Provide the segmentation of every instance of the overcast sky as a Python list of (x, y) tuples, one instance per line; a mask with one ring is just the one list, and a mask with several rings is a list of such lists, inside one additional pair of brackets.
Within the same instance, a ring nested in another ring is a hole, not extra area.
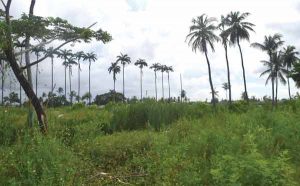
[[(187, 92), (187, 96), (193, 100), (201, 100), (210, 99), (210, 89), (208, 79), (207, 66), (204, 55), (200, 53), (194, 53), (185, 41), (185, 37), (188, 33), (192, 18), (199, 16), (204, 13), (211, 17), (215, 17), (219, 19), (221, 15), (225, 15), (232, 11), (250, 12), (251, 14), (246, 20), (255, 24), (255, 33), (251, 33), (251, 42), (262, 42), (264, 36), (276, 33), (282, 34), (287, 44), (295, 45), (299, 50), (300, 36), (300, 3), (296, 0), (37, 0), (35, 8), (35, 15), (59, 17), (69, 20), (75, 26), (88, 26), (94, 22), (98, 22), (94, 29), (101, 28), (108, 31), (113, 36), (113, 41), (107, 44), (94, 42), (89, 44), (77, 44), (73, 47), (67, 46), (75, 52), (81, 50), (88, 52), (95, 52), (99, 59), (92, 64), (91, 81), (91, 89), (93, 95), (104, 93), (113, 88), (112, 76), (107, 70), (110, 64), (115, 61), (120, 52), (128, 54), (134, 63), (139, 57), (145, 59), (149, 65), (156, 62), (172, 66), (176, 72), (170, 74), (171, 90), (171, 96), (178, 96), (180, 92), (180, 72), (183, 78), (183, 87)], [(241, 45), (243, 50), (249, 96), (263, 97), (265, 95), (271, 95), (271, 85), (265, 86), (265, 77), (259, 78), (260, 74), (264, 69), (260, 61), (268, 59), (267, 55), (256, 49), (250, 48), (248, 42), (243, 41)], [(222, 83), (226, 82), (226, 64), (224, 56), (224, 50), (220, 43), (216, 43), (216, 53), (209, 52), (212, 69), (212, 79), (220, 98), (225, 98), (225, 93), (222, 87)], [(230, 47), (229, 52), (229, 59), (231, 70), (232, 87), (234, 99), (239, 99), (243, 90), (243, 85), (241, 65), (239, 54), (237, 47)], [(139, 96), (139, 69), (132, 64), (125, 68), (126, 97)], [(46, 60), (40, 64), (41, 69), (39, 86), (41, 92), (50, 90), (50, 62)], [(144, 69), (144, 90), (150, 97), (154, 96), (154, 72), (149, 69)], [(55, 59), (55, 79), (56, 87), (64, 87), (64, 72), (61, 59)], [(13, 14), (17, 17), (23, 12), (28, 12), (30, 0), (13, 0), (12, 9)], [(86, 63), (82, 68), (82, 93), (88, 92), (88, 67)], [(287, 86), (279, 85), (279, 98), (288, 97)], [(74, 67), (72, 79), (73, 87), (77, 91), (77, 67)], [(122, 92), (122, 77), (119, 73), (116, 87), (118, 91)], [(161, 74), (158, 74), (158, 93), (161, 97)], [(292, 82), (292, 94), (295, 94), (297, 90)], [(165, 95), (167, 95), (167, 86), (165, 82)]]

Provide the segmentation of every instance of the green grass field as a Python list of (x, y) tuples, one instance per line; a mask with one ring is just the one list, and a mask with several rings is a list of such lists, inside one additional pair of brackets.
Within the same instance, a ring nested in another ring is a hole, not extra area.
[(270, 104), (247, 104), (242, 102), (236, 103), (229, 108), (224, 105), (218, 105), (217, 111), (213, 111), (209, 105), (202, 103), (158, 103), (150, 102), (127, 105), (117, 105), (111, 104), (102, 109), (95, 106), (85, 107), (79, 104), (70, 107), (47, 109), (49, 124), (49, 132), (47, 136), (40, 134), (38, 128), (28, 129), (26, 121), (27, 117), (27, 108), (0, 108), (0, 185), (122, 185), (126, 184), (141, 185), (300, 185), (300, 99), (290, 102), (281, 103), (273, 112)]

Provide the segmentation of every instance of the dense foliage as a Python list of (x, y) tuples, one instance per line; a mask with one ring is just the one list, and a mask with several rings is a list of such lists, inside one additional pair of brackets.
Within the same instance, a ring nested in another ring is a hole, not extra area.
[(300, 109), (300, 100), (294, 100), (280, 103), (275, 111), (271, 111), (271, 102), (262, 104), (239, 102), (228, 107), (224, 105), (217, 105), (217, 110), (213, 113), (212, 108), (203, 103), (156, 103), (152, 102), (114, 105), (110, 104), (103, 108), (95, 106), (87, 107), (83, 104), (76, 104), (71, 107), (46, 110), (49, 117), (49, 134), (45, 137), (36, 130), (24, 128), (26, 120), (26, 108), (1, 107), (0, 115), (0, 185), (70, 185), (75, 184), (116, 185), (124, 183), (129, 183), (145, 185), (253, 185), (300, 185), (300, 161), (299, 157), (300, 147)]

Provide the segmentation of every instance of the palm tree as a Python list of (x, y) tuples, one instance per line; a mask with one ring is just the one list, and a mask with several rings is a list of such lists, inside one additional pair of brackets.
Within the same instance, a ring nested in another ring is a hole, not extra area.
[(51, 59), (51, 92), (53, 95), (54, 87), (54, 55), (57, 54), (56, 50), (55, 52), (53, 47), (52, 47), (48, 48), (48, 49), (43, 51), (44, 53), (44, 54), (48, 55)]
[(227, 99), (227, 90), (230, 90), (229, 84), (226, 82), (222, 84), (222, 88), (225, 90), (226, 94), (226, 101)]
[[(218, 27), (221, 31), (220, 35), (221, 41), (225, 51), (225, 56), (227, 68), (227, 82), (229, 93), (229, 103), (231, 104), (232, 99), (231, 96), (231, 89), (230, 72), (228, 56), (228, 44), (230, 44), (230, 41), (228, 40), (228, 36), (225, 31), (225, 28), (227, 20), (224, 16), (221, 16), (221, 22)], [(227, 88), (226, 90), (226, 100), (227, 98)]]
[(169, 102), (171, 97), (170, 96), (170, 84), (169, 77), (169, 73), (174, 71), (172, 66), (166, 66), (166, 72), (168, 76), (168, 83), (169, 97)]
[[(97, 60), (97, 58), (96, 54), (95, 54), (93, 52), (85, 54), (84, 58), (82, 59), (90, 61), (89, 62), (89, 94), (91, 95), (90, 86), (91, 82), (90, 84), (90, 72), (91, 64), (92, 60), (93, 62)], [(90, 96), (89, 99), (89, 106), (91, 103), (91, 98), (92, 96)]]
[(70, 95), (70, 101), (72, 105), (73, 102), (73, 97), (71, 96), (72, 90), (72, 84), (71, 80), (72, 72), (72, 67), (73, 65), (77, 65), (77, 61), (76, 63), (74, 56), (69, 56), (71, 57), (68, 57), (66, 62), (64, 62), (64, 66), (66, 66), (69, 70), (69, 79)]
[(220, 39), (214, 34), (214, 31), (218, 28), (212, 23), (216, 21), (216, 19), (214, 18), (209, 18), (204, 14), (192, 20), (192, 26), (190, 26), (190, 32), (187, 36), (189, 46), (191, 46), (193, 51), (195, 51), (199, 50), (205, 54), (206, 59), (208, 67), (209, 79), (210, 86), (211, 88), (213, 105), (215, 108), (215, 100), (214, 89), (212, 80), (211, 73), (210, 63), (207, 55), (208, 51), (208, 47), (210, 47), (214, 53), (214, 44), (212, 44)]
[[(276, 80), (276, 88), (275, 93), (276, 91), (275, 101), (277, 104), (278, 86), (278, 79), (284, 84), (286, 84), (286, 79), (285, 81), (284, 75), (287, 74), (287, 71), (284, 66), (281, 54), (278, 52), (276, 52), (272, 54), (271, 59), (272, 60), (268, 61), (263, 60), (262, 63), (268, 68), (262, 73), (261, 73), (260, 77), (264, 75), (268, 74), (268, 79), (267, 77), (266, 84), (267, 84), (269, 80), (273, 81)], [(274, 87), (272, 87), (272, 92), (274, 92)], [(274, 107), (274, 104), (273, 105)]]
[[(23, 60), (23, 56), (22, 51), (23, 53), (23, 48), (25, 48), (25, 41), (24, 39), (21, 43), (18, 39), (14, 44), (18, 49), (19, 47), (21, 51), (19, 52), (21, 52), (20, 61), (20, 66), (22, 66)], [(22, 88), (20, 83), (19, 88), (19, 93), (20, 95), (19, 94), (20, 98), (19, 96), (20, 103), (20, 107), (22, 104)]]
[[(85, 55), (83, 51), (82, 51), (75, 53), (75, 58), (77, 59), (78, 67), (78, 98), (80, 98), (80, 73), (81, 69), (80, 64), (80, 60), (84, 58)], [(78, 103), (80, 100), (81, 99), (78, 99)]]
[(165, 65), (160, 65), (158, 68), (158, 70), (160, 70), (162, 74), (162, 98), (164, 101), (164, 82), (163, 79), (164, 81), (163, 74), (166, 70), (167, 66)]
[(143, 59), (139, 59), (133, 64), (139, 67), (140, 69), (140, 80), (141, 94), (141, 102), (143, 98), (142, 93), (142, 81), (143, 71), (143, 67), (146, 66), (147, 67), (148, 66), (145, 60)]
[(116, 92), (115, 89), (116, 75), (118, 73), (120, 73), (120, 65), (119, 67), (117, 62), (113, 62), (115, 63), (111, 63), (111, 65), (108, 69), (109, 73), (113, 73), (114, 88), (114, 102), (115, 100), (115, 96)]
[[(38, 61), (40, 56), (40, 53), (44, 51), (44, 48), (42, 47), (35, 47), (37, 48), (33, 48), (32, 51), (36, 56), (36, 60)], [(37, 62), (36, 67), (36, 95), (38, 95), (38, 81), (39, 67)]]
[(228, 27), (224, 32), (225, 36), (229, 37), (231, 42), (238, 45), (241, 59), (242, 69), (243, 73), (244, 87), (245, 97), (248, 102), (249, 100), (248, 95), (246, 82), (246, 78), (244, 64), (242, 49), (241, 50), (240, 42), (241, 40), (245, 40), (249, 41), (250, 37), (249, 31), (254, 31), (252, 27), (256, 26), (255, 25), (249, 22), (245, 22), (244, 20), (251, 14), (249, 13), (241, 13), (237, 11), (238, 12), (232, 12), (228, 14), (226, 20), (226, 24)]
[(63, 64), (65, 67), (65, 90), (64, 88), (65, 94), (65, 98), (67, 98), (67, 76), (66, 78), (67, 74), (66, 76), (67, 72), (67, 61), (69, 57), (73, 55), (71, 50), (69, 50), (63, 49), (65, 50), (60, 50), (58, 53), (58, 57), (62, 58), (64, 60)]
[(155, 74), (155, 90), (156, 102), (157, 100), (157, 73), (156, 73), (159, 69), (160, 66), (162, 66), (158, 63), (154, 63), (154, 65), (153, 63), (151, 67), (150, 65), (150, 69), (153, 69)]
[(1, 103), (3, 106), (4, 102), (4, 91), (5, 75), (5, 70), (7, 66), (5, 64), (6, 57), (4, 53), (0, 52), (0, 57), (1, 73)]
[[(274, 34), (273, 36), (265, 36), (264, 39), (263, 43), (252, 43), (251, 46), (255, 48), (257, 48), (265, 52), (269, 55), (269, 62), (272, 62), (267, 65), (272, 65), (268, 67), (270, 68), (274, 68), (274, 64), (272, 61), (273, 56), (276, 51), (277, 53), (278, 48), (282, 45), (283, 45), (284, 41), (282, 41), (282, 35), (278, 34)], [(275, 103), (275, 87), (274, 89), (275, 83), (275, 77), (269, 77), (271, 78), (272, 88), (272, 104), (274, 107)]]
[[(125, 88), (124, 75), (124, 69), (126, 64), (130, 64), (131, 63), (131, 59), (130, 58), (127, 54), (123, 55), (122, 53), (118, 56), (117, 57), (117, 61), (115, 62), (119, 62), (120, 61), (122, 65), (123, 69), (122, 71), (123, 73), (123, 96), (125, 100), (125, 90), (124, 86)], [(123, 102), (125, 101), (124, 99)]]
[[(286, 68), (286, 70), (289, 75), (290, 72), (290, 70), (292, 66), (293, 65), (300, 59), (296, 56), (300, 53), (296, 51), (295, 52), (296, 48), (294, 46), (290, 46), (291, 45), (287, 46), (287, 47), (283, 49), (282, 53), (283, 59), (283, 64)], [(291, 100), (290, 85), (289, 80), (289, 76), (287, 76), (288, 87), (288, 91), (290, 100)]]

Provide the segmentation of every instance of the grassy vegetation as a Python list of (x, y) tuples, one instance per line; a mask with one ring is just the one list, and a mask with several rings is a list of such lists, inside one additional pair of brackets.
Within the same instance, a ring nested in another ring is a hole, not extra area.
[(203, 103), (185, 104), (176, 103), (172, 104), (151, 102), (126, 105), (108, 105), (104, 110), (95, 106), (87, 107), (80, 105), (56, 109), (48, 109), (49, 125), (49, 134), (45, 137), (40, 134), (37, 129), (30, 130), (26, 128), (26, 108), (1, 108), (0, 113), (0, 185), (79, 185), (83, 184), (102, 185), (121, 185), (125, 182), (140, 185), (300, 185), (300, 99), (289, 102), (281, 103), (276, 110), (272, 111), (270, 104), (246, 104), (242, 102), (236, 103), (229, 108), (223, 105), (218, 105), (218, 110), (213, 112), (210, 106)]

